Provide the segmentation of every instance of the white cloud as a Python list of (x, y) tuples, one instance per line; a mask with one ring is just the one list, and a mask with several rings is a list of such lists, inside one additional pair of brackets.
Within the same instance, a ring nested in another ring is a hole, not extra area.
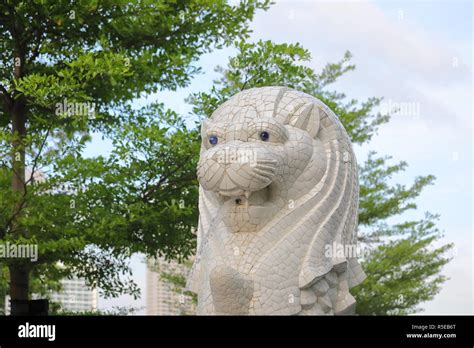
[[(386, 67), (390, 67), (390, 72), (397, 70), (406, 74), (410, 74), (411, 78), (420, 78), (435, 81), (447, 81), (461, 79), (468, 80), (470, 69), (460, 56), (459, 52), (437, 37), (430, 37), (428, 32), (424, 28), (405, 18), (404, 9), (385, 13), (376, 3), (360, 1), (354, 2), (295, 1), (289, 2), (278, 2), (268, 13), (260, 13), (254, 22), (255, 37), (270, 37), (277, 40), (301, 41), (306, 47), (317, 49), (312, 51), (318, 54), (319, 50), (332, 51), (340, 51), (340, 48), (348, 49), (370, 61), (382, 63)], [(453, 67), (453, 58), (457, 58), (457, 66)], [(403, 11), (401, 19), (399, 11)]]

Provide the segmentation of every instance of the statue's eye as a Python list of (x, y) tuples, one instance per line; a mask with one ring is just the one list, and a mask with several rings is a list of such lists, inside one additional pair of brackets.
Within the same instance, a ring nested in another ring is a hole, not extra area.
[(266, 131), (261, 131), (259, 135), (261, 140), (264, 141), (268, 141), (270, 137), (269, 133)]
[(214, 146), (215, 145), (218, 143), (218, 139), (217, 136), (213, 135), (209, 137), (209, 143)]

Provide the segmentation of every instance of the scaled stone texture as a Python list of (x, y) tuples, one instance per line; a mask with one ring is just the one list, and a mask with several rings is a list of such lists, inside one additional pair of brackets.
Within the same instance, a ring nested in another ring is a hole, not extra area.
[(188, 282), (188, 289), (198, 294), (197, 314), (240, 315), (313, 315), (352, 314), (355, 310), (355, 300), (348, 290), (363, 281), (365, 275), (354, 254), (357, 236), (358, 192), (357, 164), (348, 135), (335, 114), (319, 100), (309, 95), (283, 87), (265, 87), (245, 90), (237, 94), (224, 103), (202, 125), (202, 144), (198, 169), (200, 188), (199, 206), (198, 249)]

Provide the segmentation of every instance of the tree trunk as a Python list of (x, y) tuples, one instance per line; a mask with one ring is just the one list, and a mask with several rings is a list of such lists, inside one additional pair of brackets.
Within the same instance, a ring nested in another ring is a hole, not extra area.
[[(24, 97), (22, 96), (15, 100), (10, 111), (12, 126), (13, 139), (12, 146), (12, 166), (13, 170), (12, 181), (12, 190), (18, 193), (21, 198), (25, 193), (25, 150), (23, 142), (26, 136), (26, 103)], [(15, 260), (9, 265), (10, 281), (10, 292), (11, 300), (28, 300), (29, 286), (29, 278), (30, 268), (29, 261), (23, 260)], [(12, 235), (15, 237), (25, 236), (25, 231), (18, 224), (18, 219), (22, 213), (23, 205), (19, 202), (15, 208), (15, 214), (11, 226)], [(16, 80), (22, 77), (24, 57), (20, 54), (15, 54), (15, 65), (14, 76)], [(12, 307), (12, 315), (24, 314), (26, 313), (14, 313), (16, 307)]]
[[(29, 286), (29, 276), (30, 270), (28, 266), (24, 265), (10, 265), (9, 269), (10, 275), (10, 292), (11, 300), (28, 300)], [(19, 314), (11, 312), (12, 315)]]

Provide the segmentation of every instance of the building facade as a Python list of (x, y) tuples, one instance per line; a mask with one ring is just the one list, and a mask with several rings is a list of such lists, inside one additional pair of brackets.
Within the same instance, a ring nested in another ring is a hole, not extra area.
[(98, 292), (97, 288), (91, 289), (87, 286), (85, 280), (81, 278), (73, 278), (71, 279), (65, 279), (61, 280), (62, 288), (61, 292), (53, 293), (51, 296), (51, 301), (59, 303), (63, 311), (73, 312), (96, 311), (98, 308)]
[(146, 315), (191, 315), (195, 313), (195, 306), (191, 298), (185, 295), (181, 290), (177, 290), (175, 285), (168, 281), (165, 275), (172, 275), (176, 277), (185, 276), (188, 272), (188, 265), (175, 262), (168, 262), (161, 258), (151, 258), (147, 260), (146, 285)]

